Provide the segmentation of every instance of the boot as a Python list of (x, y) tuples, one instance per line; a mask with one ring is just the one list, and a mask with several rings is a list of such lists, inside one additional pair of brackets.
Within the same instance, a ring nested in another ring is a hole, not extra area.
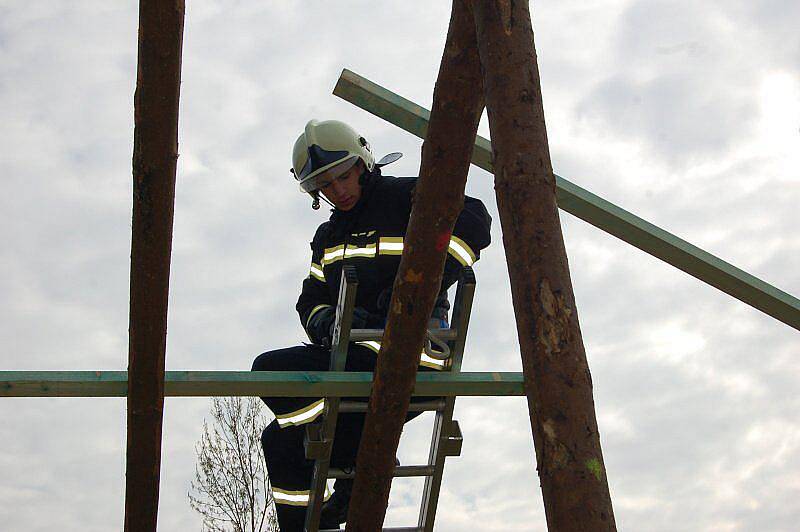
[[(320, 521), (320, 530), (334, 529), (338, 529), (340, 524), (345, 523), (347, 516), (354, 480), (352, 479), (338, 479), (334, 485), (334, 492), (328, 500), (323, 504)], [(401, 465), (399, 459), (395, 458), (395, 466)]]
[(346, 521), (353, 484), (353, 479), (338, 479), (334, 485), (334, 491), (330, 498), (323, 504), (321, 512), (320, 525), (320, 530), (333, 529), (339, 530), (339, 525)]

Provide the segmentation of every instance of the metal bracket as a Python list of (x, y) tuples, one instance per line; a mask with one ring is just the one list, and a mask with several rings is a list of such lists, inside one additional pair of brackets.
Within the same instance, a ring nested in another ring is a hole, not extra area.
[(442, 451), (445, 456), (460, 456), (463, 442), (463, 437), (458, 420), (452, 420), (443, 435), (442, 440)]
[(321, 423), (310, 423), (306, 427), (304, 438), (304, 446), (306, 458), (312, 460), (329, 458), (332, 446), (332, 441), (324, 438), (323, 431), (323, 427)]

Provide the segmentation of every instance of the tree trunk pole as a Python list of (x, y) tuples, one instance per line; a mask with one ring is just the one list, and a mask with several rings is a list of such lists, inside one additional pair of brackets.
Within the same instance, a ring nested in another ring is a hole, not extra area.
[(133, 162), (133, 205), (130, 290), (128, 412), (125, 515), (125, 532), (156, 531), (160, 469), (168, 292), (176, 176), (178, 111), (184, 12), (184, 0), (141, 0), (139, 8), (139, 31), (137, 85), (134, 98), (135, 120)]
[(495, 185), (521, 351), (523, 370), (539, 474), (549, 530), (559, 531), (616, 530), (594, 408), (591, 378), (580, 331), (556, 201), (554, 177), (549, 152), (530, 12), (527, 1), (484, 1), (472, 0), (492, 142)]
[(357, 459), (356, 475), (347, 522), (347, 531), (372, 532), (381, 529), (387, 508), (396, 452), (408, 408), (423, 345), (425, 332), (441, 282), (448, 245), (457, 216), (463, 207), (464, 189), (478, 124), (483, 108), (483, 94), (472, 16), (463, 0), (454, 0), (449, 29), (435, 90), (430, 122), (422, 151), (422, 161), (402, 258), (394, 284), (387, 325), (379, 355), (365, 425)]

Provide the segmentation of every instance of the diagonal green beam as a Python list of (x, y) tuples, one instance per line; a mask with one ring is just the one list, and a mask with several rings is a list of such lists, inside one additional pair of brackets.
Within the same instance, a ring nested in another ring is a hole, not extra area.
[[(165, 376), (165, 396), (260, 396), (289, 397), (369, 397), (372, 386), (372, 372), (306, 372), (298, 371), (276, 372), (226, 371), (166, 371)], [(126, 397), (128, 388), (128, 375), (126, 371), (0, 371), (0, 397)], [(423, 372), (418, 374), (413, 395), (427, 396), (524, 396), (522, 374), (515, 372)]]
[[(707, 283), (794, 328), (800, 330), (800, 300), (748, 273), (557, 175), (556, 174), (557, 200), (560, 208), (620, 239)], [(346, 69), (342, 73), (332, 93), (421, 138), (425, 139), (430, 112), (426, 109)], [(490, 140), (477, 136), (471, 162), (492, 173)]]

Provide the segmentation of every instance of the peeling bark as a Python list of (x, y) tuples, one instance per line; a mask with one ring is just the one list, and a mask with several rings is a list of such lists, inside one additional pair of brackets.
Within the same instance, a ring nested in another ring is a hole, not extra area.
[(163, 1), (141, 0), (139, 14), (138, 73), (134, 104), (133, 203), (131, 257), (128, 387), (127, 405), (128, 409), (125, 515), (125, 532), (156, 531), (160, 468), (168, 291), (172, 236), (177, 150), (178, 109), (184, 12), (184, 0)]
[(358, 456), (355, 481), (347, 522), (347, 531), (373, 532), (381, 529), (387, 507), (395, 456), (414, 384), (424, 340), (425, 329), (440, 287), (447, 247), (455, 221), (463, 205), (464, 189), (478, 124), (483, 108), (483, 93), (472, 16), (463, 0), (454, 0), (449, 29), (436, 86), (428, 131), (423, 145), (421, 166), (402, 258), (395, 281), (386, 330), (378, 358), (373, 387)]
[(530, 12), (526, 1), (472, 1), (492, 140), (495, 187), (510, 279), (537, 463), (549, 530), (561, 531), (616, 530), (600, 443), (592, 394), (592, 384), (580, 331), (556, 202), (554, 177), (549, 152)]

